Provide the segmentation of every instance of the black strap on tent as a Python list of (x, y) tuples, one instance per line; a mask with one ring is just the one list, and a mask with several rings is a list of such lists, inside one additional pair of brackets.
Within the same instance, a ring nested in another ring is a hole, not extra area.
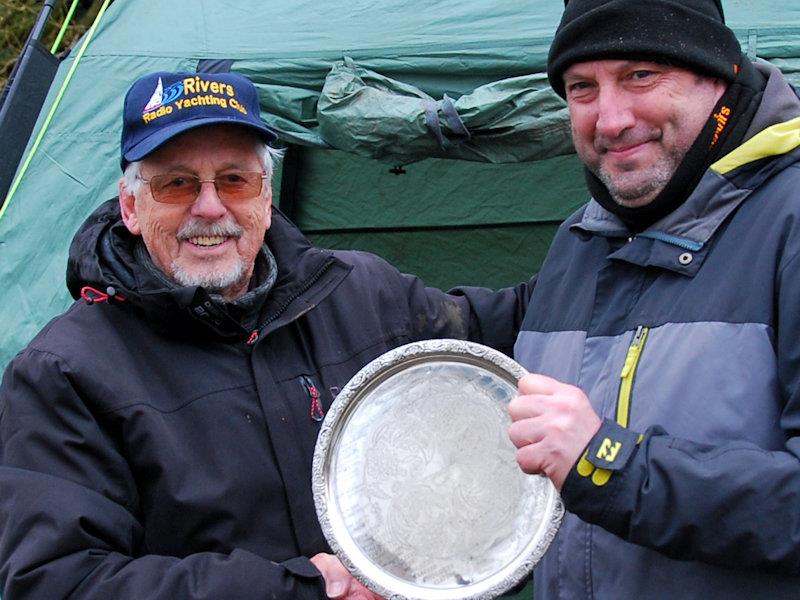
[(22, 60), (29, 45), (33, 42), (40, 40), (43, 31), (47, 21), (54, 6), (54, 0), (46, 0), (29, 34), (20, 56), (13, 66), (11, 73), (7, 80), (7, 83), (0, 95), (0, 110), (10, 94), (11, 85), (16, 78), (18, 73), (22, 66)]
[(235, 60), (231, 59), (200, 59), (198, 63), (196, 71), (204, 73), (229, 73)]
[(471, 135), (458, 113), (452, 100), (445, 94), (443, 97), (441, 109), (448, 126), (452, 132), (453, 141), (457, 144), (461, 144), (471, 139)]
[(57, 70), (60, 61), (39, 42), (56, 0), (46, 0), (40, 12), (0, 99), (0, 137), (3, 141), (4, 150), (0, 154), (0, 207), (4, 202), (19, 164)]
[(38, 148), (69, 84), (106, 10), (113, 0), (104, 0), (91, 26), (85, 35), (76, 55), (64, 78), (58, 91), (33, 141), (27, 156), (19, 168), (19, 173), (16, 180), (14, 180), (9, 191), (0, 205), (0, 218), (1, 220), (8, 207)]
[(426, 123), (429, 129), (433, 133), (442, 149), (448, 148), (450, 146), (449, 142), (442, 133), (439, 121), (437, 103), (432, 99), (425, 99), (423, 102), (425, 113)]
[(441, 103), (441, 110), (447, 125), (452, 133), (448, 137), (442, 130), (439, 118), (439, 103), (431, 99), (427, 99), (423, 100), (426, 124), (438, 141), (440, 148), (445, 149), (451, 148), (454, 145), (462, 144), (470, 139), (471, 135), (458, 114), (453, 101), (445, 94)]
[[(316, 228), (304, 228), (303, 233), (314, 235), (326, 235), (346, 233), (351, 234), (389, 234), (415, 232), (448, 231), (474, 231), (490, 229), (505, 229), (536, 226), (551, 226), (556, 227), (563, 223), (563, 219), (547, 219), (543, 220), (531, 219), (523, 219), (525, 220), (475, 223), (395, 226), (390, 227), (382, 226), (357, 226), (344, 228), (340, 227), (328, 228), (322, 227)], [(281, 206), (281, 211), (285, 213)]]
[(296, 145), (292, 144), (288, 144), (285, 150), (284, 156), (281, 162), (282, 167), (281, 174), (281, 183), (279, 196), (277, 204), (279, 209), (291, 220), (296, 222), (296, 216), (298, 200), (298, 182), (302, 159), (302, 150)]

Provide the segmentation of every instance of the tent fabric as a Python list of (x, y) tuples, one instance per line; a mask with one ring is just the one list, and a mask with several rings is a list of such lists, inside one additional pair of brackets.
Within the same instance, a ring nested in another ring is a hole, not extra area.
[[(461, 284), (482, 285), (496, 288), (512, 284), (537, 270), (558, 224), (585, 201), (582, 166), (574, 155), (562, 156), (532, 163), (492, 164), (432, 159), (407, 165), (403, 175), (393, 175), (384, 163), (331, 150), (315, 150), (304, 154), (305, 176), (297, 183), (302, 200), (293, 216), (309, 237), (322, 246), (337, 248), (357, 248), (378, 253), (405, 270), (417, 274), (430, 284), (445, 288)], [(525, 202), (529, 194), (520, 190), (537, 190), (535, 202)]]
[(441, 100), (436, 100), (415, 87), (359, 67), (350, 58), (335, 64), (326, 79), (318, 101), (319, 137), (334, 148), (395, 164), (403, 164), (434, 157), (474, 160), (496, 163), (512, 163), (536, 160), (574, 152), (571, 141), (566, 105), (551, 90), (543, 73), (504, 79), (481, 86), (454, 101), (445, 94)]
[[(565, 109), (543, 85), (547, 50), (564, 4), (549, 0), (508, 0), (492, 3), (475, 0), (443, 0), (433, 3), (416, 0), (331, 0), (327, 2), (258, 0), (128, 0), (110, 5), (71, 80), (37, 153), (0, 221), (0, 280), (5, 291), (1, 305), (0, 364), (4, 364), (50, 319), (70, 303), (63, 281), (67, 251), (73, 232), (94, 207), (116, 193), (122, 100), (133, 78), (155, 70), (196, 70), (199, 64), (229, 68), (250, 77), (257, 86), (264, 120), (279, 131), (283, 142), (299, 148), (296, 161), (277, 174), (276, 201), (292, 208), (291, 215), (313, 240), (336, 247), (351, 246), (378, 250), (407, 270), (420, 270), (432, 285), (448, 285), (456, 275), (466, 283), (510, 284), (535, 270), (555, 224), (582, 202), (585, 192), (577, 159), (564, 146)], [(800, 4), (782, 0), (728, 0), (725, 13), (747, 53), (770, 60), (800, 86)], [(358, 95), (385, 89), (397, 92), (397, 102), (414, 99), (413, 111), (399, 120), (408, 127), (406, 142), (382, 135), (384, 146), (373, 146), (354, 125), (349, 131), (347, 110), (362, 113), (392, 106), (381, 101), (357, 106)], [(63, 60), (41, 115), (46, 114), (76, 56)], [(452, 127), (453, 107), (468, 133)], [(354, 96), (348, 92), (360, 79), (365, 88)], [(511, 122), (508, 131), (497, 124)]]

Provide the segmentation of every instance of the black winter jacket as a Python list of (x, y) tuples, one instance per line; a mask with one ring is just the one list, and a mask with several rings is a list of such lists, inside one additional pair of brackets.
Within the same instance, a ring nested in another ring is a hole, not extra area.
[(0, 393), (0, 577), (5, 600), (72, 598), (91, 599), (325, 599), (322, 578), (306, 557), (329, 550), (317, 522), (310, 486), (311, 462), (321, 411), (325, 411), (340, 388), (368, 361), (401, 344), (430, 337), (470, 338), (510, 353), (529, 295), (529, 285), (498, 292), (470, 288), (448, 294), (424, 286), (417, 278), (401, 274), (380, 258), (360, 252), (333, 252), (313, 248), (277, 210), (266, 240), (279, 265), (278, 278), (259, 314), (259, 329), (248, 332), (201, 288), (165, 289), (132, 260), (133, 240), (121, 224), (115, 199), (102, 205), (78, 232), (71, 250), (68, 283), (73, 295), (94, 299), (93, 303), (77, 300), (66, 313), (53, 320), (7, 368)]

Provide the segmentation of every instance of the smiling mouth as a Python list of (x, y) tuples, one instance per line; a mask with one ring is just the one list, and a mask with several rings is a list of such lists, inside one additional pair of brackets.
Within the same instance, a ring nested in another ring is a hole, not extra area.
[(649, 140), (646, 140), (638, 143), (630, 144), (624, 146), (612, 147), (606, 147), (606, 153), (613, 154), (624, 154), (635, 150), (645, 145)]
[(192, 244), (196, 246), (203, 247), (212, 247), (217, 246), (225, 242), (229, 238), (221, 236), (200, 236), (188, 238), (188, 241)]

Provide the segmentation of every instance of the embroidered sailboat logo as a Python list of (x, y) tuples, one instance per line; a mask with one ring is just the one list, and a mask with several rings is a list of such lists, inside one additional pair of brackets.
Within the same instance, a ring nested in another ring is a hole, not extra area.
[(176, 82), (164, 89), (162, 80), (160, 76), (157, 85), (150, 99), (144, 109), (143, 114), (149, 113), (172, 102), (182, 94), (184, 87), (182, 81)]
[(159, 77), (158, 83), (155, 90), (150, 99), (145, 107), (143, 112), (146, 113), (159, 107), (162, 105), (163, 95), (163, 86), (162, 79)]

